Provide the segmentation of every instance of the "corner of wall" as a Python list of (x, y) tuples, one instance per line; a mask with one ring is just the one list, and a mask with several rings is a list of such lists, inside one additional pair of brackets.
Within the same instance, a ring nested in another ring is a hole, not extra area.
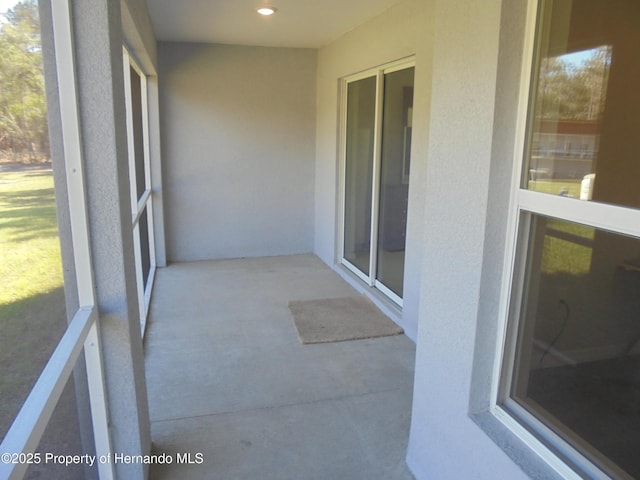
[(120, 0), (121, 5), (122, 27), (124, 40), (133, 55), (143, 68), (146, 74), (152, 75), (157, 73), (157, 59), (156, 40), (146, 2), (143, 0)]

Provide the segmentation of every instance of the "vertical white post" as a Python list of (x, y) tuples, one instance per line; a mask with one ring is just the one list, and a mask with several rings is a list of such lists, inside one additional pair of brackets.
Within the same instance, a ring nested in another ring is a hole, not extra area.
[[(78, 290), (79, 303), (81, 307), (91, 307), (95, 305), (94, 285), (86, 205), (87, 201), (84, 180), (74, 56), (74, 51), (69, 0), (52, 0), (52, 15), (62, 129), (69, 203), (71, 230)], [(97, 312), (93, 308), (92, 323), (84, 348), (96, 451), (98, 456), (107, 455), (111, 452), (108, 413), (99, 334)], [(103, 480), (110, 480), (114, 478), (113, 464), (109, 462), (98, 462), (99, 477)]]
[(384, 72), (381, 70), (377, 72), (376, 81), (375, 119), (374, 124), (375, 131), (374, 136), (373, 161), (371, 213), (370, 261), (369, 268), (369, 286), (374, 286), (377, 274), (378, 233), (379, 227), (379, 211), (380, 189), (381, 163), (383, 118), (384, 110)]

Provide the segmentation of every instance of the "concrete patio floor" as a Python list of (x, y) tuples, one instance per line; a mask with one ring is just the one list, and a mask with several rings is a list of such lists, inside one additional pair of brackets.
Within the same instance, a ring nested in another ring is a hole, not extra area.
[(152, 426), (153, 453), (181, 453), (202, 454), (202, 463), (151, 466), (150, 479), (368, 479), (400, 480), (413, 478), (405, 464), (412, 396), (415, 345), (403, 335), (374, 339), (310, 345), (301, 345), (287, 305), (289, 301), (359, 295), (344, 281), (313, 254), (292, 256), (182, 263), (158, 270), (145, 341), (147, 382)]

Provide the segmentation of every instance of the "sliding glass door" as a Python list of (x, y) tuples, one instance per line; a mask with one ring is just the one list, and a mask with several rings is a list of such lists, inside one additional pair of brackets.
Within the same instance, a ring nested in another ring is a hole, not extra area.
[(346, 81), (344, 147), (345, 168), (344, 173), (344, 213), (343, 264), (371, 286), (377, 288), (402, 306), (406, 225), (407, 219), (414, 79), (414, 67), (404, 63), (365, 74)]
[(376, 76), (352, 82), (348, 85), (345, 190), (344, 258), (365, 275), (369, 275), (371, 254), (371, 229), (373, 162), (375, 128)]

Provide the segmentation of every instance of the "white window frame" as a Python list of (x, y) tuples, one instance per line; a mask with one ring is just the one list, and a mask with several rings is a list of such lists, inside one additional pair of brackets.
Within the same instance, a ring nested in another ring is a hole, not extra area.
[[(156, 268), (156, 262), (151, 181), (151, 171), (148, 112), (147, 76), (126, 47), (123, 45), (123, 59), (125, 94), (127, 128), (132, 224), (135, 264), (140, 320), (141, 335), (144, 336)], [(130, 71), (131, 67), (140, 76), (141, 84), (142, 118), (145, 186), (145, 190), (139, 201), (137, 192), (136, 163), (133, 123), (131, 82)], [(143, 214), (147, 214), (148, 224), (148, 229), (150, 269), (146, 286), (143, 278), (141, 246), (139, 231), (139, 221)]]
[[(61, 119), (72, 241), (79, 307), (63, 336), (10, 427), (0, 447), (0, 453), (18, 454), (35, 452), (64, 389), (82, 351), (85, 358), (96, 455), (108, 455), (111, 451), (111, 444), (99, 329), (99, 317), (95, 303), (93, 270), (91, 258), (80, 130), (70, 6), (68, 0), (52, 0), (51, 5)], [(0, 478), (19, 479), (26, 474), (28, 463), (0, 463)], [(109, 462), (96, 462), (100, 479), (115, 479), (113, 464)]]
[[(595, 479), (606, 479), (611, 478), (571, 444), (561, 438), (536, 417), (511, 399), (509, 394), (516, 352), (516, 327), (522, 319), (520, 313), (526, 270), (527, 252), (529, 248), (529, 227), (533, 215), (540, 215), (577, 223), (621, 234), (640, 238), (640, 210), (619, 206), (568, 198), (524, 189), (522, 185), (527, 124), (535, 57), (537, 24), (540, 7), (543, 0), (529, 0), (528, 5), (522, 63), (515, 145), (507, 236), (500, 305), (500, 322), (498, 328), (496, 361), (493, 368), (490, 412), (561, 476), (568, 479), (582, 479), (584, 474)], [(587, 450), (577, 437), (572, 443)], [(620, 470), (620, 477), (625, 478), (626, 474)], [(597, 456), (597, 452), (589, 450), (590, 454)]]
[[(411, 56), (342, 78), (340, 84), (339, 172), (340, 170), (339, 195), (340, 212), (337, 232), (338, 258), (340, 263), (369, 287), (377, 289), (394, 302), (398, 307), (403, 308), (403, 299), (376, 278), (379, 220), (380, 182), (381, 168), (381, 149), (384, 101), (384, 79), (386, 74), (410, 68), (416, 68), (415, 56)], [(376, 99), (374, 123), (372, 187), (369, 274), (364, 273), (344, 257), (344, 245), (346, 194), (346, 150), (348, 85), (351, 83), (376, 76)]]

